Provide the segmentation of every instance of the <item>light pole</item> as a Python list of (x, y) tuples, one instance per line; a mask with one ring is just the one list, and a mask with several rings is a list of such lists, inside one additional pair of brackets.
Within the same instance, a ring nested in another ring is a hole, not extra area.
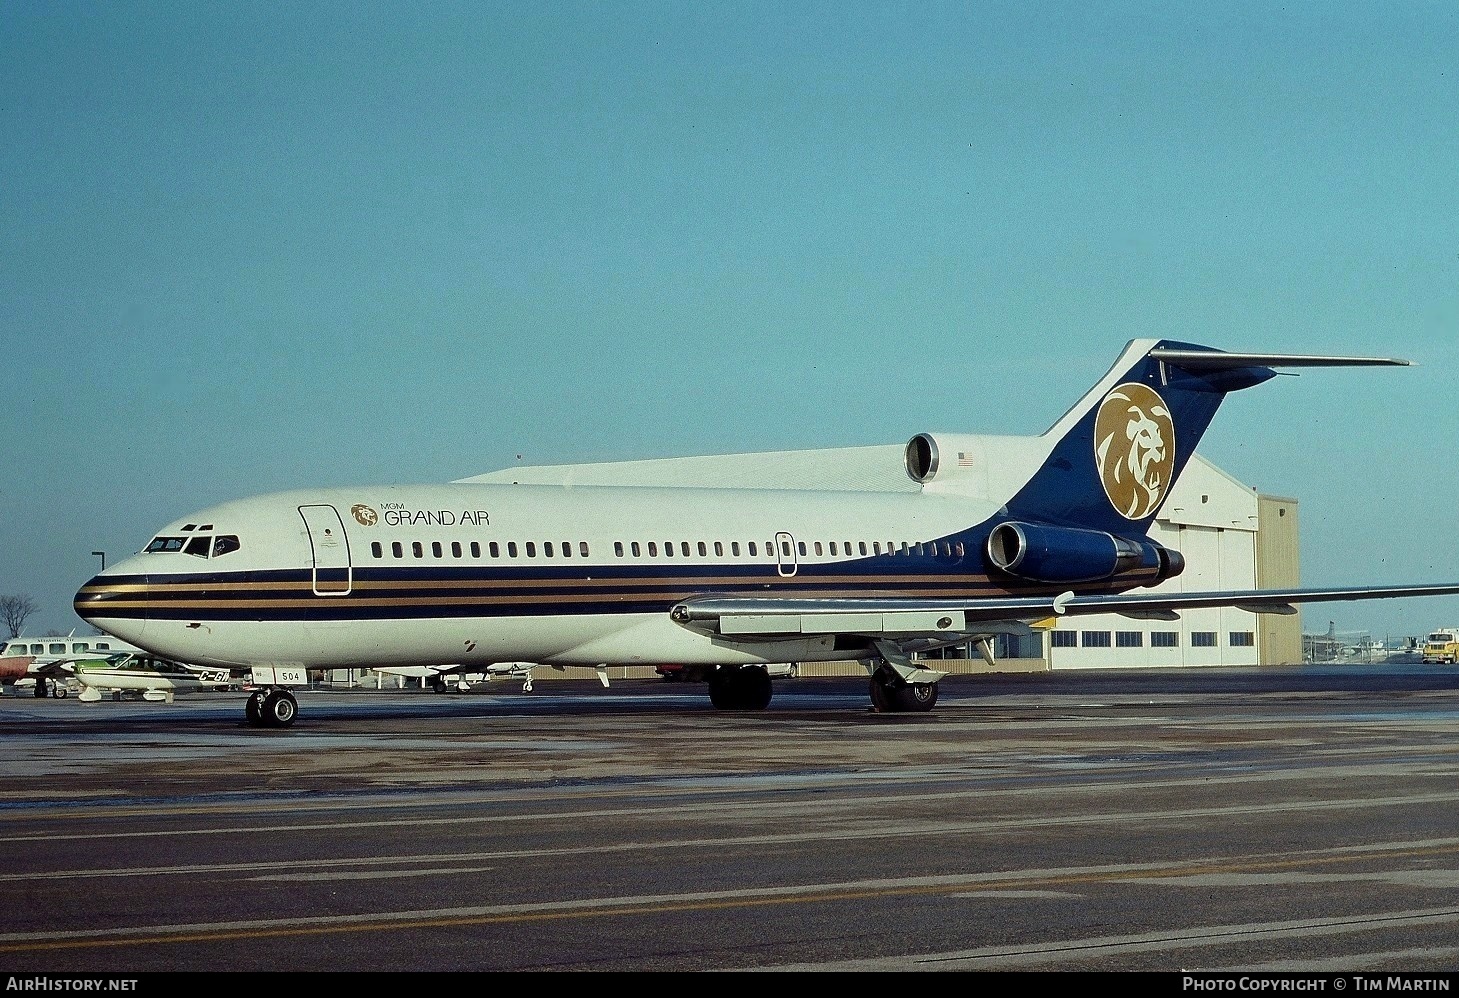
[(104, 572), (106, 560), (105, 551), (94, 551), (90, 553), (94, 556), (98, 556), (101, 560), (100, 568)]

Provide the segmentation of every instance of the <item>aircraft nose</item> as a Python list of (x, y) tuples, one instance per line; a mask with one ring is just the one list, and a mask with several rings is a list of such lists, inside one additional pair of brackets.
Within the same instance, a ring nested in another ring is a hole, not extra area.
[(108, 570), (91, 577), (77, 592), (72, 603), (76, 614), (88, 623), (119, 638), (135, 643), (142, 637), (147, 617), (147, 603), (148, 579), (146, 575), (121, 575)]

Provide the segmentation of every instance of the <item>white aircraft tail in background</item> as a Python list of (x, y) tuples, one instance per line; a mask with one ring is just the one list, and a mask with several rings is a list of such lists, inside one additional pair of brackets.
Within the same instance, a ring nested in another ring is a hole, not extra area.
[[(239, 499), (169, 523), (140, 553), (106, 568), (78, 591), (74, 609), (86, 621), (165, 657), (252, 673), (261, 688), (247, 700), (249, 723), (287, 727), (298, 711), (289, 687), (313, 669), (431, 667), (447, 661), (463, 673), (485, 673), (506, 662), (604, 671), (611, 665), (677, 665), (707, 677), (712, 704), (730, 710), (762, 710), (772, 699), (771, 664), (857, 660), (868, 670), (870, 701), (882, 711), (929, 711), (944, 675), (919, 654), (973, 642), (990, 658), (992, 640), (1051, 617), (1106, 613), (1167, 619), (1188, 608), (1236, 607), (1259, 613), (1293, 613), (1299, 603), (1459, 594), (1459, 584), (1196, 592), (1151, 589), (1183, 573), (1183, 557), (1150, 537), (1150, 525), (1227, 394), (1268, 381), (1279, 368), (1405, 365), (1394, 359), (1231, 352), (1166, 340), (1135, 340), (1088, 393), (1045, 433), (1027, 437), (919, 432), (906, 445), (896, 488), (848, 479), (842, 450), (508, 470), (450, 483), (307, 489)], [(755, 468), (774, 465), (796, 488), (747, 488), (725, 482), (725, 468)]]

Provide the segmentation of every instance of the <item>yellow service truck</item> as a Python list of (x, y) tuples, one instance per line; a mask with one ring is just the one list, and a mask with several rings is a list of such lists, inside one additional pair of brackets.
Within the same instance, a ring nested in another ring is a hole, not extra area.
[(1454, 664), (1459, 663), (1459, 628), (1443, 628), (1430, 633), (1426, 636), (1422, 652), (1422, 663)]

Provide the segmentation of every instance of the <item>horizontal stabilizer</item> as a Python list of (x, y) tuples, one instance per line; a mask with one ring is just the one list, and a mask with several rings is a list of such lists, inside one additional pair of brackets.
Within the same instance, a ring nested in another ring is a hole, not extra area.
[(1320, 367), (1343, 366), (1412, 366), (1412, 362), (1403, 359), (1322, 355), (1267, 353), (1238, 353), (1170, 348), (1155, 348), (1148, 353), (1151, 358), (1191, 371), (1219, 371), (1258, 367)]

